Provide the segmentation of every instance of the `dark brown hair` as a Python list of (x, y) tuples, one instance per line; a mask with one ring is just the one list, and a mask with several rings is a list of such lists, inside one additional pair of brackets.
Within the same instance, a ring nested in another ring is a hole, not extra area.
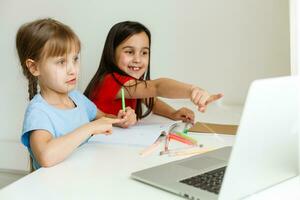
[[(104, 76), (111, 73), (116, 82), (122, 85), (122, 83), (115, 77), (113, 73), (115, 72), (122, 75), (129, 75), (119, 69), (115, 62), (115, 56), (116, 48), (124, 41), (128, 38), (135, 34), (142, 33), (140, 32), (145, 32), (149, 40), (149, 49), (151, 45), (151, 34), (149, 30), (143, 25), (141, 23), (129, 21), (125, 21), (116, 24), (111, 28), (106, 39), (99, 66), (97, 71), (91, 80), (86, 89), (84, 93), (88, 98), (93, 99), (95, 95), (96, 90)], [(154, 98), (152, 97), (144, 100), (148, 109), (143, 115), (142, 108), (142, 99), (137, 99), (137, 107), (135, 111), (138, 119), (145, 117), (150, 114), (153, 108), (154, 102)], [(149, 61), (147, 70), (143, 76), (141, 76), (140, 80), (150, 80), (150, 50), (149, 52)]]
[(69, 52), (74, 48), (79, 52), (81, 47), (79, 38), (68, 26), (62, 23), (50, 18), (41, 19), (22, 25), (19, 29), (16, 36), (16, 46), (21, 66), (22, 66), (23, 73), (28, 80), (28, 84), (29, 100), (31, 100), (37, 92), (37, 85), (38, 87), (37, 77), (33, 76), (28, 69), (26, 65), (26, 60), (31, 59), (37, 62), (42, 60), (46, 58), (65, 55)]

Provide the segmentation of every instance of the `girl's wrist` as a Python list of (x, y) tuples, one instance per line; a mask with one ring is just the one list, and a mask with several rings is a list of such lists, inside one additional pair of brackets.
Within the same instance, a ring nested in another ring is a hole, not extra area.
[(191, 95), (195, 89), (197, 89), (201, 91), (205, 91), (203, 89), (195, 85), (191, 85), (190, 90)]
[(173, 120), (177, 120), (176, 115), (177, 109), (176, 111), (173, 107), (173, 110), (171, 112), (170, 111), (169, 118)]
[(89, 137), (95, 134), (94, 125), (93, 124), (94, 122), (93, 121), (85, 125), (87, 130), (85, 131), (86, 135), (87, 133)]
[(193, 90), (198, 87), (195, 85), (191, 85), (190, 88), (190, 94), (192, 94)]

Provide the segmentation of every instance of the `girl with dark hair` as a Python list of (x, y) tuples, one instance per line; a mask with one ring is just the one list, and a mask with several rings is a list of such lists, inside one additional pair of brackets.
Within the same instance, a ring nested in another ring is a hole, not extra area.
[[(145, 117), (152, 112), (159, 115), (164, 116), (173, 120), (181, 120), (190, 122), (194, 122), (194, 112), (186, 108), (182, 108), (176, 110), (158, 98), (156, 97), (175, 98), (190, 98), (193, 103), (197, 106), (199, 111), (204, 112), (208, 104), (221, 98), (222, 94), (211, 95), (206, 91), (198, 87), (167, 78), (161, 78), (154, 80), (150, 80), (150, 57), (151, 35), (149, 30), (143, 25), (137, 22), (127, 21), (115, 24), (110, 30), (106, 39), (99, 67), (96, 73), (85, 90), (84, 94), (94, 102), (101, 111), (117, 116), (118, 111), (122, 108), (121, 93), (121, 88), (125, 87), (125, 94), (127, 109), (132, 108), (136, 111), (137, 120)], [(142, 110), (142, 103), (146, 105), (147, 109), (144, 113)]]

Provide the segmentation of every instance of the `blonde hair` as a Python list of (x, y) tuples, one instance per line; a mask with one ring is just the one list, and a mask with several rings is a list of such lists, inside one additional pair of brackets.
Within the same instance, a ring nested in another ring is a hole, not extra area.
[[(55, 20), (50, 18), (46, 18), (33, 21), (25, 24), (20, 27), (17, 33), (16, 38), (16, 46), (20, 62), (23, 72), (24, 76), (28, 79), (28, 85), (29, 101), (37, 94), (38, 81), (36, 76), (33, 76), (26, 65), (26, 60), (31, 59), (37, 62), (41, 61), (46, 58), (60, 56), (65, 55), (71, 51), (75, 46), (75, 49), (79, 54), (81, 46), (80, 41), (77, 35), (73, 32), (71, 28), (64, 24)], [(32, 158), (30, 155), (30, 172), (34, 171), (32, 163)]]
[(33, 76), (26, 65), (26, 60), (31, 59), (37, 62), (50, 57), (60, 56), (65, 55), (69, 52), (75, 47), (75, 50), (79, 53), (81, 46), (80, 41), (77, 35), (73, 32), (71, 28), (64, 24), (60, 22), (50, 18), (41, 19), (22, 25), (19, 29), (16, 36), (16, 46), (20, 62), (23, 72), (24, 76), (28, 79), (28, 86), (29, 100), (31, 100), (37, 92), (37, 85), (38, 87), (37, 77)]

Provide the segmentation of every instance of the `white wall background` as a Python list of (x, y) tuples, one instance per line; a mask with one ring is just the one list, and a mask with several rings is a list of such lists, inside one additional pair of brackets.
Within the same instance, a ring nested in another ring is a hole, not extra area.
[(290, 45), (291, 53), (290, 51), (291, 57), (290, 55), (291, 69), (291, 73), (294, 75), (299, 75), (300, 69), (300, 55), (299, 57), (300, 49), (300, 37), (299, 39), (300, 31), (300, 2), (297, 0), (290, 0)]
[[(300, 49), (300, 12), (300, 2), (297, 0), (290, 0), (290, 30), (291, 58), (291, 73), (294, 75), (298, 75), (300, 78), (300, 55), (299, 57)], [(300, 173), (300, 145), (298, 145), (299, 151), (298, 152), (299, 171)], [(299, 119), (298, 130), (300, 130), (300, 117), (298, 117)], [(300, 103), (299, 101), (298, 110), (300, 114)], [(300, 134), (297, 135), (299, 135), (299, 139), (298, 144), (300, 144)], [(298, 94), (298, 98), (299, 100), (299, 96)]]
[(240, 104), (244, 102), (249, 84), (253, 79), (290, 74), (289, 25), (289, 6), (288, 1), (280, 0), (177, 0), (150, 1), (132, 0), (123, 1), (111, 0), (53, 0), (49, 1), (41, 0), (29, 0), (25, 1), (11, 0), (0, 0), (0, 55), (1, 63), (0, 86), (1, 90), (0, 115), (0, 141), (19, 141), (24, 113), (27, 103), (27, 81), (23, 76), (18, 61), (15, 45), (15, 35), (20, 25), (31, 20), (44, 17), (52, 17), (70, 26), (78, 35), (82, 42), (82, 67), (79, 88), (82, 92), (97, 69), (106, 35), (113, 24), (125, 20), (136, 20), (146, 25), (152, 31), (152, 57), (151, 62), (152, 78), (163, 77), (169, 77), (196, 84), (212, 92), (221, 92), (225, 93), (224, 103)]

